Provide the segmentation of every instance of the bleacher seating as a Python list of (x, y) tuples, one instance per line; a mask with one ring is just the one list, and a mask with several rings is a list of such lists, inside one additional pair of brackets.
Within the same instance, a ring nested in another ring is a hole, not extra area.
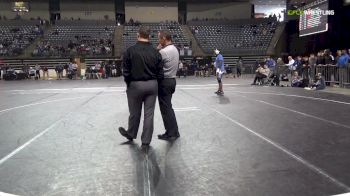
[[(189, 45), (188, 38), (185, 37), (183, 31), (181, 27), (178, 23), (149, 23), (145, 24), (142, 24), (151, 28), (150, 42), (156, 47), (158, 44), (158, 32), (162, 30), (168, 30), (172, 34), (172, 38), (175, 45), (179, 47), (183, 46), (187, 46)], [(137, 32), (139, 28), (139, 26), (131, 25), (125, 25), (124, 30), (123, 40), (124, 44), (124, 49), (126, 49), (135, 44), (137, 40)]]
[(27, 21), (8, 21), (0, 23), (0, 56), (7, 57), (15, 57), (22, 54), (25, 49), (39, 36), (42, 35), (43, 32), (41, 28), (33, 22)]
[(75, 55), (98, 56), (111, 56), (112, 54), (113, 43), (112, 43), (115, 26), (113, 23), (101, 23), (82, 21), (63, 21), (57, 24), (46, 34), (43, 42), (39, 43), (33, 52), (33, 56), (46, 57), (65, 57)]
[(207, 24), (194, 25), (190, 25), (192, 32), (205, 53), (212, 54), (216, 48), (220, 50), (223, 54), (234, 55), (264, 55), (270, 43), (275, 31), (277, 24), (276, 22), (265, 22), (258, 24), (213, 24), (205, 25)]

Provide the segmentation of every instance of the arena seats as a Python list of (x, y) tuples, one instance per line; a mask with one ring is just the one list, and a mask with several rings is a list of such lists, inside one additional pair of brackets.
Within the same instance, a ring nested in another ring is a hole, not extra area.
[(24, 49), (28, 47), (38, 36), (42, 35), (43, 31), (39, 26), (35, 24), (38, 22), (30, 21), (23, 21), (17, 20), (19, 21), (2, 21), (0, 24), (0, 56), (7, 57), (14, 57), (22, 54)]
[(115, 26), (113, 22), (81, 21), (59, 21), (50, 31), (46, 33), (45, 37), (43, 42), (38, 43), (37, 47), (33, 50), (33, 56), (46, 57), (65, 57), (74, 55), (97, 56), (112, 56), (113, 44), (112, 42)]
[[(151, 33), (150, 40), (152, 44), (156, 47), (158, 43), (158, 32), (161, 30), (169, 30), (172, 35), (173, 41), (176, 46), (180, 47), (184, 46), (188, 46), (189, 44), (188, 38), (186, 38), (181, 27), (178, 23), (145, 23), (147, 24), (142, 24), (150, 27), (152, 31)], [(131, 25), (125, 25), (124, 30), (123, 40), (124, 44), (124, 49), (126, 49), (131, 46), (135, 44), (137, 40), (137, 32), (139, 28), (139, 26)]]
[(232, 55), (265, 55), (268, 47), (276, 29), (278, 23), (269, 21), (265, 21), (261, 23), (230, 24), (226, 22), (226, 24), (221, 24), (218, 22), (215, 24), (204, 24), (190, 25), (191, 30), (204, 52), (212, 54), (214, 49), (218, 48), (223, 54)]

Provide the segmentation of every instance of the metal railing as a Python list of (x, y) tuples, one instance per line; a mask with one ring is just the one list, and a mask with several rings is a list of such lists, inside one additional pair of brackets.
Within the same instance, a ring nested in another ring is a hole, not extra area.
[[(296, 70), (294, 71), (297, 71), (301, 77), (312, 80), (314, 79), (316, 74), (319, 73), (323, 76), (327, 85), (337, 85), (340, 87), (350, 87), (350, 68), (349, 66), (345, 68), (340, 68), (335, 65), (316, 65), (318, 66), (308, 67), (303, 67), (302, 69)], [(289, 66), (278, 66), (277, 71), (279, 75), (285, 74), (291, 77), (292, 70), (291, 72), (288, 67)], [(251, 65), (245, 65), (244, 74), (254, 74), (256, 69), (256, 67)]]

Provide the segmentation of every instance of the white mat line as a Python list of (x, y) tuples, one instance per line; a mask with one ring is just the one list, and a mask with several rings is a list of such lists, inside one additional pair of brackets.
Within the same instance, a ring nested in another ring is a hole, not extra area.
[[(14, 107), (2, 110), (0, 110), (0, 115), (6, 112), (7, 112), (18, 109), (28, 107), (39, 105), (50, 103), (59, 102), (67, 101), (71, 100), (80, 99), (91, 97), (92, 96), (81, 96), (83, 97), (66, 98), (59, 99), (46, 101), (45, 102), (41, 102), (29, 104)], [(107, 94), (99, 95), (99, 97), (108, 96), (124, 95), (126, 93), (121, 93), (119, 94)]]
[(185, 107), (183, 108), (173, 108), (175, 112), (181, 112), (194, 111), (198, 111), (201, 109), (197, 107)]
[(345, 194), (333, 195), (334, 196), (350, 196), (350, 193), (343, 193)]
[[(66, 91), (83, 90), (101, 90), (118, 89), (126, 89), (126, 87), (125, 86), (122, 86), (118, 87), (97, 87), (75, 88), (65, 88), (47, 89), (40, 89), (18, 90), (8, 90), (8, 92), (18, 92), (35, 91)], [(214, 84), (187, 84), (177, 85), (177, 87), (198, 87), (213, 86), (217, 86), (218, 84), (216, 83)], [(239, 84), (223, 84), (226, 86), (237, 86), (241, 84)]]
[[(22, 150), (28, 146), (42, 136), (48, 132), (53, 128), (64, 120), (74, 112), (76, 112), (77, 111), (72, 111), (68, 113), (61, 117), (60, 118), (60, 119), (53, 123), (48, 127), (44, 130), (28, 141), (22, 145), (17, 148), (9, 154), (4, 157), (0, 159), (0, 166), (5, 162), (14, 156)], [(103, 92), (101, 92), (97, 94), (91, 97), (90, 97), (89, 101), (95, 98), (101, 94)]]
[(211, 108), (210, 109), (212, 110), (225, 118), (230, 121), (247, 131), (273, 146), (279, 150), (283, 152), (303, 165), (329, 180), (346, 191), (350, 191), (350, 187), (330, 175), (321, 169), (305, 160), (301, 157), (295, 154), (277, 143), (262, 135), (242, 124), (226, 115), (215, 109)]
[(0, 196), (20, 196), (18, 195), (10, 194), (8, 193), (0, 192)]
[(302, 115), (307, 117), (312, 118), (325, 122), (338, 126), (344, 127), (345, 128), (350, 129), (350, 126), (345, 125), (334, 121), (329, 120), (312, 115), (301, 112), (294, 110), (292, 110), (292, 109), (280, 106), (267, 102), (260, 100), (254, 100), (256, 101), (260, 103), (261, 103), (277, 108), (284, 110), (285, 110)]
[(13, 110), (19, 109), (22, 108), (34, 106), (44, 104), (56, 102), (58, 102), (70, 100), (81, 99), (89, 97), (87, 96), (83, 96), (83, 97), (67, 98), (58, 99), (54, 100), (47, 101), (34, 103), (30, 104), (22, 105), (23, 106), (18, 106), (2, 110), (0, 110), (0, 114), (6, 112)]
[(245, 94), (253, 94), (270, 95), (283, 96), (290, 97), (294, 97), (308, 99), (322, 101), (336, 103), (348, 105), (350, 105), (350, 102), (345, 102), (334, 100), (321, 98), (305, 96), (296, 95), (292, 94), (274, 93), (268, 93), (254, 92), (236, 91), (229, 90), (224, 92), (227, 93), (229, 92)]

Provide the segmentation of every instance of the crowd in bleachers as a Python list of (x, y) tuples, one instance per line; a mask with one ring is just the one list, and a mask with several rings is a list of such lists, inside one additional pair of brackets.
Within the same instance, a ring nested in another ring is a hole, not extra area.
[(17, 56), (22, 54), (24, 49), (32, 43), (38, 36), (42, 36), (43, 34), (43, 29), (38, 25), (0, 25), (0, 56), (7, 56), (5, 57), (13, 56)]
[(65, 57), (75, 55), (98, 56), (111, 56), (115, 45), (112, 42), (114, 30), (114, 26), (96, 25), (98, 26), (80, 25), (76, 26), (68, 25), (57, 25), (52, 28), (47, 34), (42, 42), (38, 43), (32, 54), (33, 56), (38, 57)]

